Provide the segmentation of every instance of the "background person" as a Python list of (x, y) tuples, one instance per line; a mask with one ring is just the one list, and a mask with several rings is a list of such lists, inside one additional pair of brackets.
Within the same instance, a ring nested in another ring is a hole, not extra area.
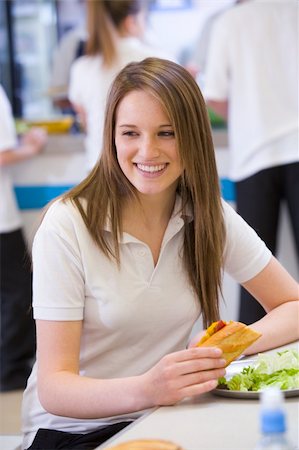
[(298, 285), (276, 260), (257, 235), (231, 207), (221, 200), (210, 126), (205, 104), (196, 81), (182, 66), (166, 60), (150, 58), (127, 65), (116, 78), (108, 95), (102, 156), (86, 179), (49, 208), (35, 237), (33, 248), (34, 286), (34, 315), (37, 322), (38, 356), (24, 396), (23, 409), (24, 448), (43, 448), (92, 449), (137, 418), (147, 409), (159, 405), (172, 405), (184, 398), (201, 394), (216, 387), (218, 377), (224, 374), (221, 350), (213, 348), (187, 348), (191, 329), (202, 313), (205, 325), (218, 318), (222, 270), (226, 271), (255, 295), (270, 313), (252, 327), (264, 334), (247, 353), (262, 351), (298, 339)]
[(76, 60), (72, 66), (69, 91), (69, 98), (81, 118), (82, 123), (86, 131), (86, 161), (87, 171), (91, 170), (101, 153), (104, 113), (107, 92), (112, 81), (117, 72), (129, 62), (143, 59), (148, 56), (166, 56), (161, 51), (142, 42), (146, 28), (147, 3), (142, 0), (98, 0), (87, 2), (87, 24), (88, 38), (85, 51), (86, 55)]
[(202, 89), (204, 85), (204, 76), (206, 68), (206, 60), (208, 52), (208, 48), (212, 29), (214, 23), (219, 16), (226, 10), (227, 6), (224, 7), (220, 5), (220, 9), (218, 9), (209, 16), (206, 20), (202, 28), (202, 29), (194, 43), (189, 48), (185, 50), (186, 56), (186, 63), (185, 67), (189, 70), (191, 67), (191, 74), (194, 70), (194, 75)]
[[(256, 0), (244, 2), (223, 13), (214, 24), (210, 41), (204, 91), (208, 106), (228, 120), (230, 159), (230, 178), (235, 181), (237, 211), (257, 232), (274, 254), (277, 249), (277, 237), (279, 214), (282, 201), (286, 201), (291, 220), (297, 252), (299, 256), (299, 163), (298, 138), (298, 3), (291, 0), (281, 1), (264, 1)], [(266, 312), (245, 289), (241, 289), (239, 320), (250, 324), (262, 317)]]
[(32, 317), (31, 304), (32, 299), (31, 266), (22, 231), (22, 224), (15, 197), (9, 170), (11, 165), (28, 158), (32, 157), (41, 151), (46, 141), (46, 133), (40, 129), (33, 129), (22, 136), (19, 144), (17, 141), (16, 132), (10, 105), (7, 96), (0, 84), (0, 190), (1, 194), (0, 209), (0, 285), (1, 307), (0, 370), (0, 388), (1, 392), (25, 388), (27, 380), (31, 370), (35, 353), (35, 325)]
[(85, 48), (87, 37), (87, 33), (83, 27), (79, 26), (70, 30), (63, 36), (59, 44), (55, 49), (53, 55), (51, 77), (49, 88), (49, 93), (52, 98), (54, 106), (61, 110), (62, 114), (75, 114), (68, 97), (68, 93), (70, 78), (70, 73), (71, 67), (74, 61), (85, 53)]

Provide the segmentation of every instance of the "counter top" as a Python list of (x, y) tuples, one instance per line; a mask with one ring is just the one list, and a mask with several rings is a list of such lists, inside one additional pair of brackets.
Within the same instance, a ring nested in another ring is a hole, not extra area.
[(48, 134), (48, 141), (41, 155), (49, 153), (54, 154), (84, 152), (84, 135), (79, 133), (80, 134)]
[[(192, 399), (188, 399), (174, 406), (156, 408), (149, 414), (141, 418), (95, 450), (107, 448), (130, 440), (141, 439), (164, 439), (172, 441), (181, 446), (185, 450), (221, 450), (225, 449), (234, 450), (252, 450), (260, 438), (259, 425), (259, 400), (253, 399), (225, 398), (209, 393)], [(291, 442), (298, 447), (299, 441), (298, 431), (299, 425), (299, 406), (298, 397), (285, 398), (285, 407), (287, 416), (288, 436)], [(295, 347), (296, 343), (288, 347)]]

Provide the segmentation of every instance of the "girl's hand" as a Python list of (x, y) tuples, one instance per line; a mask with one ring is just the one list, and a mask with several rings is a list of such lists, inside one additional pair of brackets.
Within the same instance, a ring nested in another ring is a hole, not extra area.
[(154, 367), (144, 374), (145, 379), (146, 393), (149, 398), (150, 403), (154, 405), (172, 405), (187, 397), (192, 397), (209, 391), (217, 387), (217, 379), (225, 375), (225, 360), (221, 358), (222, 352), (219, 348), (205, 347), (198, 348), (194, 347), (167, 355), (160, 360)]

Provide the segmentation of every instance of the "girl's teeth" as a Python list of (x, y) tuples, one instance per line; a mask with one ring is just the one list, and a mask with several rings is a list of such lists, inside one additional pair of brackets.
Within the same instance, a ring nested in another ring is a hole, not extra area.
[(139, 164), (137, 164), (137, 167), (141, 170), (146, 172), (150, 172), (151, 173), (161, 171), (165, 166), (164, 164), (162, 165), (151, 166)]

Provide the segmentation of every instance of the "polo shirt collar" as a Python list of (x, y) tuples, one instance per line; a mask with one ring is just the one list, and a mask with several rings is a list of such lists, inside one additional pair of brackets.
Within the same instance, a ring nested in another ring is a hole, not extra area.
[[(165, 235), (169, 239), (175, 234), (180, 231), (180, 229), (184, 226), (185, 222), (190, 223), (193, 219), (193, 215), (191, 205), (187, 204), (183, 215), (182, 210), (182, 200), (181, 196), (177, 193), (175, 203), (172, 214), (170, 218), (168, 226)], [(124, 232), (120, 238), (119, 242), (123, 244), (131, 242), (139, 243), (140, 241), (134, 237), (129, 234)], [(104, 228), (106, 232), (111, 232), (111, 225), (110, 220), (108, 217)]]

